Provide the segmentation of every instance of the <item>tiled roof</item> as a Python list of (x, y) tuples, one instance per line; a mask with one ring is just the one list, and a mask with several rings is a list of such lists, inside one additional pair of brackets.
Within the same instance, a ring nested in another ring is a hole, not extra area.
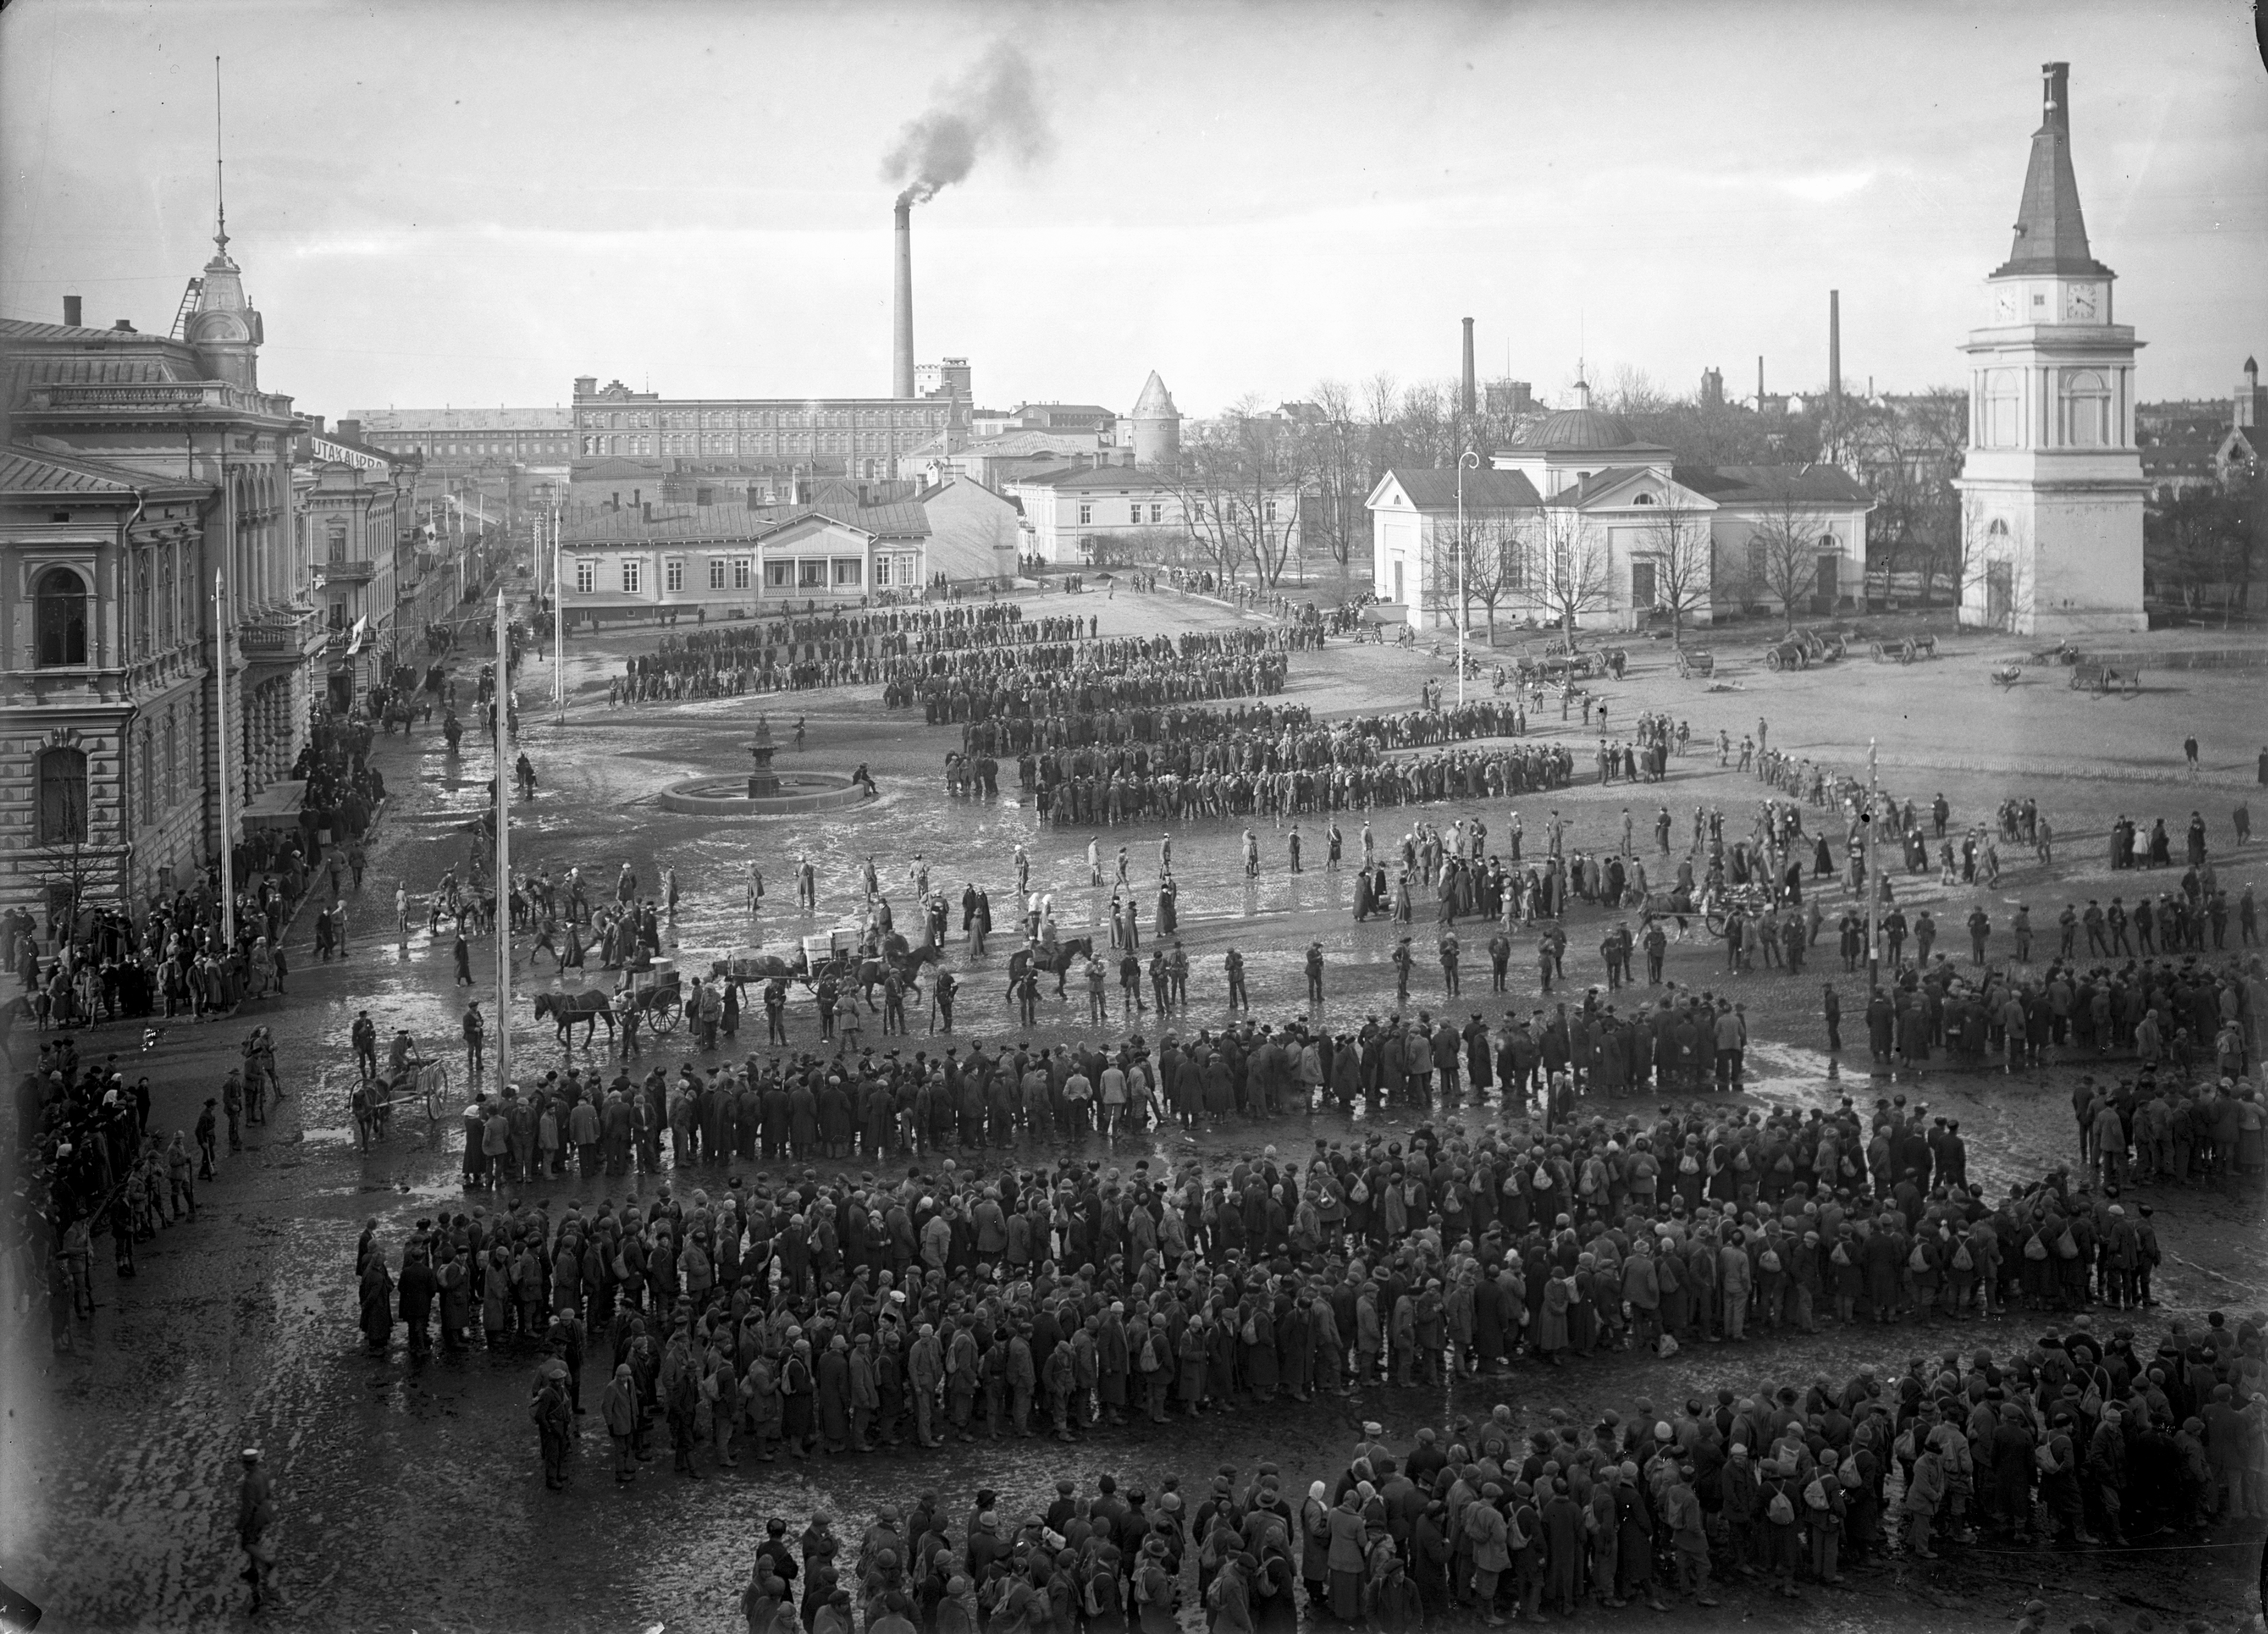
[(148, 488), (151, 481), (142, 474), (87, 460), (38, 451), (18, 445), (0, 445), (0, 494), (17, 495), (109, 497), (131, 496), (138, 487)]
[[(1469, 509), (1498, 510), (1533, 508), (1541, 503), (1539, 496), (1526, 474), (1484, 469), (1467, 472), (1463, 483), (1464, 502)], [(1454, 511), (1457, 504), (1457, 473), (1455, 469), (1393, 467), (1388, 473), (1419, 511)]]
[(1592, 473), (1554, 494), (1544, 503), (1555, 508), (1579, 508), (1592, 502), (1611, 489), (1649, 469), (1641, 466), (1608, 467)]
[(1170, 485), (1152, 472), (1133, 466), (1092, 467), (1081, 465), (1050, 472), (1020, 474), (1008, 480), (1012, 485), (1047, 487), (1060, 490), (1103, 489), (1126, 491), (1160, 492), (1167, 490)]
[(564, 541), (571, 546), (681, 542), (751, 541), (810, 515), (837, 522), (886, 539), (921, 538), (929, 534), (927, 514), (919, 504), (899, 502), (863, 507), (838, 503), (772, 505), (751, 508), (743, 504), (654, 504), (648, 513), (637, 507), (587, 509), (568, 518)]
[(1813, 504), (1872, 505), (1873, 499), (1865, 489), (1841, 467), (1822, 463), (1715, 467), (1678, 465), (1672, 469), (1675, 482), (1720, 504), (1751, 504), (1790, 498)]

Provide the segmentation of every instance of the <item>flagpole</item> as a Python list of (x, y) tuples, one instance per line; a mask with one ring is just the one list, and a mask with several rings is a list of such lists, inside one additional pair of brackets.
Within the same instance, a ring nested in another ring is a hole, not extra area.
[(220, 865), (224, 951), (234, 946), (233, 872), (229, 777), (227, 691), (230, 681), (225, 601), (225, 573), (216, 571), (214, 584), (216, 668), (217, 746)]
[(505, 593), (500, 588), (497, 594), (495, 624), (497, 688), (495, 702), (496, 828), (496, 884), (498, 910), (497, 985), (497, 1084), (501, 1087), (512, 1080), (512, 945), (509, 836), (510, 778), (506, 762), (511, 702), (507, 616)]

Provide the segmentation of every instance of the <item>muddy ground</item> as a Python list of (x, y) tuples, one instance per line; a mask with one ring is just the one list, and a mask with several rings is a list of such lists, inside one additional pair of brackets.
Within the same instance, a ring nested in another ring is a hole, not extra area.
[[(237, 1449), (261, 1445), (279, 1483), (285, 1551), (280, 1626), (328, 1630), (727, 1630), (763, 1517), (827, 1508), (848, 1531), (877, 1506), (934, 1489), (954, 1505), (987, 1484), (1011, 1507), (1042, 1500), (1059, 1475), (1202, 1482), (1218, 1465), (1274, 1460), (1298, 1487), (1336, 1468), (1366, 1417), (1396, 1438), (1507, 1402), (1531, 1424), (1559, 1407), (1582, 1417), (1709, 1387), (1793, 1381), (2030, 1336), (2018, 1321), (1798, 1336), (1658, 1360), (1623, 1354), (1448, 1391), (1395, 1390), (1101, 1435), (1071, 1448), (1036, 1440), (759, 1468), (692, 1483), (656, 1467), (625, 1492), (608, 1482), (593, 1418), (567, 1494), (547, 1493), (523, 1411), (527, 1357), (370, 1360), (355, 1331), (352, 1245), (367, 1216), (395, 1247), (412, 1220), (458, 1199), (455, 1123), (406, 1119), (377, 1151), (357, 1151), (344, 1105), (357, 1010), (446, 1050), (462, 1006), (445, 941), (392, 934), (394, 881), (420, 894), (465, 852), (487, 761), (451, 758), (431, 729), (379, 745), (391, 790), (342, 962), (316, 964), (302, 916), (289, 996), (213, 1026), (173, 1023), (144, 1055), (138, 1024), (92, 1028), (81, 1050), (119, 1053), (153, 1078), (158, 1127), (187, 1129), (255, 1021), (274, 1028), (291, 1099), (203, 1193), (202, 1215), (147, 1245), (130, 1283), (97, 1266), (98, 1313), (76, 1356), (51, 1355), (42, 1321), (20, 1317), (7, 1338), (0, 1576), (48, 1608), (47, 1629), (208, 1628), (243, 1622), (232, 1527)], [(543, 791), (515, 813), (515, 863), (578, 864), (594, 881), (674, 865), (686, 894), (674, 932), (688, 965), (742, 946), (781, 947), (853, 910), (870, 852), (902, 915), (908, 862), (918, 851), (951, 896), (971, 879), (1007, 902), (1019, 839), (1069, 931), (1107, 922), (1108, 893), (1087, 887), (1083, 831), (1038, 831), (1027, 805), (948, 799), (939, 772), (956, 732), (881, 707), (877, 688), (609, 710), (603, 678), (654, 634), (632, 630), (574, 645), (566, 724), (549, 720), (549, 666), (523, 673), (526, 747)], [(2206, 816), (2230, 894), (2266, 871), (2229, 848), (2229, 812), (2250, 787), (2260, 718), (2257, 671), (2164, 671), (2131, 700), (2072, 694), (2050, 669), (2003, 693), (1986, 673), (2014, 644), (1957, 638), (1935, 662), (1770, 675), (1727, 640), (1716, 684), (1678, 681), (1662, 647), (1639, 643), (1629, 678), (1597, 686), (1618, 723), (1653, 709), (1738, 738), (1764, 717), (1781, 747), (1855, 769), (1875, 736), (1885, 784), (1926, 804), (1941, 788), (1961, 823), (2013, 795), (2036, 798), (2065, 839), (2052, 870), (2018, 855), (1987, 904), (1998, 924), (2024, 901), (2044, 933), (2064, 900), (2113, 894), (2100, 836), (2114, 815)], [(2055, 1609), (2050, 1626), (2240, 1625), (2260, 1552), (2257, 1535), (2159, 1540), (2126, 1556), (1987, 1553), (1880, 1569), (1792, 1605), (1735, 1590), (1699, 1627), (1921, 1630), (1995, 1628), (2036, 1593)], [(1241, 880), (1236, 821), (1174, 832), (1195, 1027), (1227, 1019), (1219, 953), (1241, 948), (1259, 1019), (1304, 1012), (1300, 951), (1320, 938), (1329, 961), (1325, 1021), (1346, 1028), (1392, 1006), (1391, 926), (1352, 924), (1349, 878), (1323, 870), (1320, 823), (1307, 824), (1308, 871), (1288, 874), (1278, 834), (1263, 827), (1262, 879)], [(1962, 1121), (1973, 1166), (1994, 1188), (2075, 1157), (2068, 1065), (2011, 1077), (1938, 1068), (1890, 1084), (1823, 1051), (1819, 983), (1837, 979), (1854, 1015), (1858, 985), (1823, 947), (1828, 971), (1732, 980), (1752, 1019), (1751, 1101), (1807, 1107), (1847, 1093), (1906, 1093)], [(2259, 1203), (2229, 1190), (2157, 1189), (2161, 1306), (2132, 1324), (2148, 1344), (2169, 1322), (2266, 1306)], [(759, 708), (781, 730), (803, 715), (809, 747), (781, 759), (840, 772), (869, 762), (884, 798), (851, 812), (732, 822), (665, 813), (654, 795), (673, 779), (740, 770)], [(1743, 829), (1761, 786), (1697, 751), (1660, 788), (1586, 785), (1521, 803), (1531, 837), (1556, 806), (1580, 848), (1612, 845), (1628, 805), (1642, 836), (1666, 800), (1683, 843), (1696, 803), (1719, 806)], [(1324, 712), (1407, 706), (1447, 666), (1427, 653), (1337, 644), (1294, 659), (1289, 696)], [(1349, 1120), (1331, 1114), (1118, 1143), (1109, 1158), (1212, 1156), (1345, 1137)], [(1123, 593), (1080, 599), (1109, 633), (1226, 625), (1234, 615), (1205, 601)], [(952, 950), (964, 987), (957, 1041), (1004, 1035), (1005, 936), (983, 961)], [(1524, 945), (1500, 999), (1469, 932), (1462, 1017), (1542, 1003)], [(1567, 966), (1579, 985), (1604, 981), (1596, 946), (1609, 918), (1577, 909)], [(1728, 985), (1716, 947), (1674, 945), (1668, 975), (1696, 988)], [(1157, 834), (1104, 835), (1105, 867), (1125, 842), (1148, 909)], [(808, 852), (821, 869), (821, 912), (792, 913), (792, 859)], [(1046, 998), (1035, 1039), (1079, 1036), (1086, 1004)], [(563, 1058), (521, 1011), (515, 1039), (522, 1072)], [(1972, 894), (1907, 889), (1951, 931)], [(749, 922), (742, 887), (751, 859), (770, 881), (766, 912)], [(1596, 737), (1550, 711), (1536, 730), (1571, 738), (1580, 763)], [(1431, 821), (1481, 813), (1503, 835), (1499, 804), (1425, 807)], [(2179, 743), (2191, 731), (2203, 740), (2202, 781), (2183, 777)], [(799, 1003), (789, 1024), (797, 1049), (817, 1048), (815, 1016)], [(1422, 961), (1412, 1004), (1439, 1010), (1439, 973)], [(1383, 849), (1416, 813), (1395, 807), (1373, 818)], [(594, 1203), (603, 1190), (560, 1181), (551, 1195)], [(12, 1070), (37, 1048), (20, 1029), (7, 1039)], [(652, 1056), (672, 1067), (688, 1053), (681, 1032)], [(1340, 820), (1351, 857), (1360, 817)]]

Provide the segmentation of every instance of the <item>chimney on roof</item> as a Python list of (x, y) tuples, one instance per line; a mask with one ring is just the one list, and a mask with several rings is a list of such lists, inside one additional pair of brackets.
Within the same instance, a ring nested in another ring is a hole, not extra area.
[(113, 328), (114, 331), (130, 334), (136, 333), (134, 327), (127, 318), (115, 319)]
[(78, 295), (73, 294), (63, 297), (63, 321), (66, 327), (82, 327), (82, 299)]
[(1830, 414), (1839, 412), (1841, 399), (1840, 339), (1839, 329), (1839, 290), (1830, 290), (1830, 328), (1828, 354), (1828, 392)]
[(360, 442), (362, 438), (362, 422), (357, 418), (342, 418), (336, 422), (336, 435), (340, 439), (350, 442)]
[(1469, 418), (1476, 415), (1477, 408), (1476, 362), (1475, 357), (1475, 320), (1469, 316), (1462, 319), (1462, 363), (1461, 406), (1462, 414)]

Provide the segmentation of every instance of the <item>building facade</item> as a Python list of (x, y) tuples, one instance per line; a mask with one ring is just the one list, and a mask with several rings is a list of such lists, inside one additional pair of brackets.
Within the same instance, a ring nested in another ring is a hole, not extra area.
[(967, 397), (948, 394), (913, 399), (744, 400), (674, 400), (650, 392), (633, 392), (617, 380), (600, 388), (595, 377), (580, 377), (574, 382), (572, 454), (578, 463), (612, 460), (665, 461), (721, 478), (749, 478), (798, 472), (809, 476), (838, 475), (867, 482), (915, 476), (924, 452), (950, 432), (966, 433), (971, 407)]
[[(175, 335), (0, 320), (0, 400), (6, 407), (5, 476), (0, 486), (0, 905), (32, 909), (49, 927), (61, 903), (137, 903), (213, 863), (247, 822), (297, 812), (290, 774), (307, 739), (310, 701), (326, 644), (298, 508), (292, 447), (303, 424), (288, 397), (261, 390), (256, 370), (263, 328), (222, 235), (178, 316)], [(222, 777), (228, 777), (226, 831), (222, 825)]]
[[(1817, 464), (1716, 467), (1675, 465), (1670, 448), (1641, 443), (1620, 417), (1589, 408), (1587, 385), (1577, 382), (1575, 407), (1549, 415), (1466, 477), (1461, 534), (1454, 470), (1389, 470), (1371, 492), (1374, 587), (1419, 626), (1454, 628), (1461, 598), (1471, 619), (1512, 616), (1609, 631), (1643, 629), (1674, 607), (1684, 624), (1705, 626), (1734, 612), (1768, 610), (1806, 617), (1864, 611), (1866, 519), (1873, 502), (1859, 483), (1838, 467)], [(1470, 555), (1461, 578), (1456, 548), (1461, 539)]]
[(522, 408), (417, 409), (364, 409), (337, 426), (341, 435), (387, 453), (417, 459), (426, 469), (436, 472), (469, 471), (494, 464), (565, 467), (575, 453), (573, 411), (563, 406)]
[(300, 504), (310, 546), (314, 596), (325, 616), (328, 701), (332, 709), (346, 711), (385, 679), (388, 666), (412, 646), (417, 626), (403, 624), (405, 602), (414, 611), (418, 600), (419, 550), (425, 536), (415, 510), (420, 466), (414, 457), (393, 455), (366, 444), (316, 431), (298, 439), (300, 462), (312, 479), (304, 485)]
[(1964, 572), (1960, 612), (1963, 624), (2033, 635), (2070, 636), (2144, 629), (2144, 511), (2148, 488), (2136, 438), (2135, 330), (2113, 321), (2114, 274), (2090, 254), (2071, 155), (2066, 64), (2043, 66), (2043, 119), (2034, 138), (2010, 258), (1985, 279), (1986, 320), (1962, 347), (1970, 360), (1970, 441), (1960, 479)]

